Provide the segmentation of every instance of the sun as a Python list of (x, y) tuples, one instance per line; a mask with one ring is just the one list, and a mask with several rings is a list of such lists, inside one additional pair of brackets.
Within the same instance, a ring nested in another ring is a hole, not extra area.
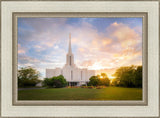
[(115, 77), (113, 76), (109, 76), (110, 81), (111, 80), (115, 79)]
[(100, 79), (103, 79), (103, 76), (100, 76)]

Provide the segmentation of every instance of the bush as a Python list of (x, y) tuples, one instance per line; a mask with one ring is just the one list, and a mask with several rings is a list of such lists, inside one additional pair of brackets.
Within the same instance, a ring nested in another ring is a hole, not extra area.
[(87, 88), (92, 89), (95, 87), (93, 86), (87, 86)]
[(83, 84), (79, 87), (82, 88), (87, 88), (86, 84)]
[(106, 88), (106, 86), (97, 86), (96, 89), (101, 89)]
[(87, 88), (87, 86), (81, 86), (81, 88)]
[(71, 86), (71, 88), (81, 88), (78, 86)]
[(57, 88), (61, 88), (66, 86), (67, 84), (66, 80), (63, 75), (60, 75), (55, 77), (49, 78), (45, 78), (43, 82), (43, 85), (48, 87)]
[(63, 87), (63, 85), (60, 80), (56, 79), (53, 79), (53, 87), (55, 88), (59, 88)]
[(93, 76), (88, 80), (90, 80), (88, 84), (88, 86), (98, 86), (99, 82), (99, 80), (97, 76)]

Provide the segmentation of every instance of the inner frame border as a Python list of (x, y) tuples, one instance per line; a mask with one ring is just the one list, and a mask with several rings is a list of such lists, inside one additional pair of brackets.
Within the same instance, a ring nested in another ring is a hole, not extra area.
[[(40, 12), (13, 12), (12, 15), (12, 63), (12, 78), (12, 105), (15, 106), (24, 106), (22, 105), (29, 106), (77, 106), (147, 106), (148, 104), (148, 56), (148, 16), (147, 12), (119, 12), (92, 12), (66, 12)], [(35, 101), (29, 100), (19, 100), (17, 99), (18, 93), (17, 78), (18, 62), (18, 55), (17, 51), (18, 47), (17, 32), (18, 34), (17, 25), (18, 27), (17, 20), (21, 17), (35, 17), (33, 18), (39, 17), (37, 18), (44, 17), (42, 18), (49, 17), (61, 18), (78, 17), (97, 17), (101, 18), (108, 17), (134, 17), (140, 17), (143, 19), (142, 34), (142, 59), (143, 75), (142, 96), (142, 100), (107, 100), (101, 101), (77, 100), (72, 100), (74, 101), (68, 100), (39, 100)]]

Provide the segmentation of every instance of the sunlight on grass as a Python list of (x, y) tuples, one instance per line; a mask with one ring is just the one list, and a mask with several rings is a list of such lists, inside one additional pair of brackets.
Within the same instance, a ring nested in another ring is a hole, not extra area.
[(60, 88), (42, 89), (28, 90), (24, 90), (18, 91), (18, 100), (142, 100), (142, 89), (138, 88), (131, 88), (113, 87), (108, 87), (106, 88), (101, 89), (97, 89), (79, 88)]

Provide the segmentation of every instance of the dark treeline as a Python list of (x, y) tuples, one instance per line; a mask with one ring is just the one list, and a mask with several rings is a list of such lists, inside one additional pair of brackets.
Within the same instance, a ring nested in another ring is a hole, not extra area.
[(115, 73), (113, 75), (115, 78), (111, 81), (107, 76), (107, 74), (103, 73), (100, 74), (102, 75), (92, 76), (89, 80), (88, 86), (115, 86), (128, 87), (132, 87), (141, 88), (142, 86), (142, 66), (136, 66), (132, 65), (132, 66), (121, 67), (117, 69)]
[[(109, 78), (106, 73), (101, 73), (101, 75), (94, 76), (90, 77), (89, 81), (87, 85), (88, 86), (114, 86), (127, 87), (131, 87), (142, 88), (142, 66), (136, 66), (132, 65), (132, 66), (121, 67), (117, 69), (115, 73), (113, 75), (115, 78), (111, 80)], [(37, 83), (42, 82), (43, 86), (58, 88), (64, 87), (67, 86), (67, 82), (64, 76), (60, 75), (56, 77), (48, 78), (44, 78), (43, 83), (42, 80), (39, 80), (40, 75), (38, 71), (35, 69), (31, 67), (26, 67), (24, 68), (20, 68), (22, 69), (18, 70), (18, 86), (20, 87), (24, 87), (35, 86)]]
[(113, 79), (112, 84), (110, 85), (116, 86), (131, 87), (140, 87), (141, 89), (142, 85), (142, 66), (137, 66), (131, 65), (133, 66), (121, 67), (118, 69), (116, 71), (113, 76), (117, 78)]

